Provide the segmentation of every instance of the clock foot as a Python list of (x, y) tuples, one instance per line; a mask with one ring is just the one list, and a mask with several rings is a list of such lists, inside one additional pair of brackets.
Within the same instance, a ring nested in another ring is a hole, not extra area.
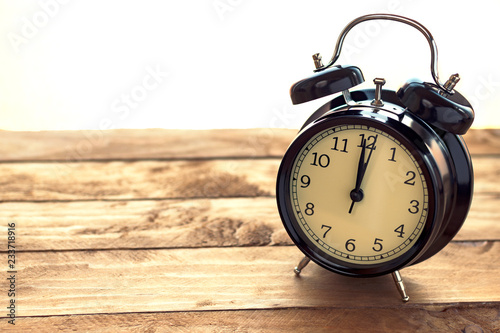
[(300, 275), (301, 271), (305, 268), (310, 261), (310, 257), (309, 259), (307, 256), (305, 256), (294, 269), (294, 271), (296, 275)]
[(392, 275), (393, 278), (397, 288), (402, 298), (403, 302), (407, 302), (409, 301), (409, 297), (406, 293), (404, 284), (400, 274), (398, 270), (397, 270), (393, 272)]

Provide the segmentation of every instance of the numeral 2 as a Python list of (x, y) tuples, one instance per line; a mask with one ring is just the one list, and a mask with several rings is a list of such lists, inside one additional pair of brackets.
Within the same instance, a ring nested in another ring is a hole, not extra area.
[(405, 175), (410, 177), (404, 182), (404, 184), (411, 185), (415, 185), (415, 181), (414, 180), (416, 176), (415, 172), (411, 171), (408, 171)]

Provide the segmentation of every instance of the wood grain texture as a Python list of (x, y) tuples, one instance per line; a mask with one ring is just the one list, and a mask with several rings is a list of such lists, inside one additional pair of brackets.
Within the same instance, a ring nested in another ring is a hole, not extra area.
[(474, 177), (474, 194), (487, 193), (500, 193), (500, 156), (492, 157), (484, 157), (474, 156), (472, 158)]
[[(240, 246), (291, 245), (291, 241), (283, 227), (276, 206), (275, 198), (260, 198), (238, 198), (214, 199), (117, 201), (18, 203), (0, 203), (0, 215), (4, 221), (15, 221), (19, 238), (17, 243), (18, 249), (23, 251), (87, 249), (154, 248), (171, 248)], [(498, 208), (499, 197), (490, 195), (475, 196), (468, 218), (454, 240), (459, 241), (482, 240), (500, 240), (500, 212)], [(6, 251), (6, 239), (0, 238), (0, 251)]]
[[(211, 199), (162, 201), (75, 202), (63, 203), (8, 203), (0, 204), (2, 215), (9, 221), (15, 221), (19, 238), (17, 245), (19, 250), (25, 251), (86, 249), (155, 248), (173, 248), (231, 246), (254, 246), (291, 244), (279, 218), (274, 198), (245, 199)], [(0, 249), (4, 250), (6, 240), (0, 238)]]
[(281, 156), (284, 152), (297, 132), (297, 130), (285, 129), (261, 128), (263, 129), (229, 130), (200, 130), (196, 131), (153, 129), (139, 130), (73, 131), (12, 132), (6, 131), (0, 131), (0, 140), (3, 144), (0, 148), (0, 161), (57, 161), (78, 162), (84, 160), (135, 159), (180, 159), (234, 157), (242, 157), (249, 158), (258, 157)]
[[(304, 308), (234, 311), (171, 312), (89, 315), (79, 315), (20, 318), (15, 331), (39, 331), (41, 326), (48, 331), (79, 331), (104, 333), (109, 332), (166, 332), (185, 333), (208, 332), (231, 333), (237, 332), (256, 333), (296, 332), (300, 333), (323, 332), (368, 332), (372, 333), (403, 332), (419, 333), (438, 332), (492, 333), (500, 331), (500, 310), (496, 305), (471, 307), (451, 305), (451, 306), (396, 307), (388, 308)], [(13, 331), (7, 327), (7, 331)]]
[(473, 129), (468, 131), (464, 138), (471, 154), (483, 154), (487, 155), (494, 154), (500, 154), (500, 129), (496, 128), (497, 129)]
[[(0, 131), (0, 161), (59, 161), (78, 162), (84, 160), (135, 159), (166, 159), (232, 157), (243, 157), (247, 158), (262, 157), (281, 157), (297, 133), (297, 129), (262, 128), (260, 129), (232, 130), (204, 130), (194, 131), (153, 129), (141, 130), (63, 131), (21, 132)], [(464, 137), (472, 154), (500, 154), (500, 129), (472, 129)]]
[[(0, 132), (0, 231), (9, 222), (16, 222), (16, 294), (17, 314), (16, 327), (7, 324), (6, 312), (0, 312), (0, 331), (79, 331), (102, 332), (128, 331), (203, 332), (349, 331), (382, 332), (495, 332), (500, 331), (500, 255), (500, 130), (472, 130), (464, 137), (473, 155), (476, 182), (473, 204), (466, 222), (452, 243), (430, 260), (401, 270), (411, 301), (403, 305), (390, 276), (366, 279), (345, 278), (310, 263), (299, 278), (291, 270), (303, 256), (291, 243), (278, 215), (275, 200), (275, 179), (280, 159), (297, 131), (278, 129), (178, 131), (156, 129), (65, 132)], [(7, 302), (6, 265), (2, 265), (0, 283), (1, 303)], [(6, 256), (6, 237), (0, 237), (0, 255)]]
[[(400, 306), (401, 302), (389, 276), (366, 279), (344, 277), (310, 264), (299, 278), (293, 275), (292, 268), (302, 256), (296, 247), (267, 247), (158, 250), (39, 252), (18, 254), (18, 298), (19, 316), (26, 316), (144, 312), (189, 311), (332, 307), (339, 308), (382, 308)], [(487, 303), (500, 305), (500, 276), (495, 268), (500, 266), (500, 242), (482, 242), (478, 243), (454, 243), (432, 258), (418, 265), (406, 268), (402, 271), (411, 300), (409, 307), (428, 305)], [(0, 286), (4, 291), (8, 282), (2, 279)], [(465, 264), (467, 271), (461, 269)]]
[(180, 198), (262, 196), (275, 195), (276, 177), (280, 161), (278, 159), (266, 160), (252, 160), (175, 161), (101, 162), (61, 163), (27, 163), (0, 164), (0, 174), (4, 175), (0, 181), (0, 201), (76, 200), (129, 199), (164, 198)]
[[(67, 163), (8, 163), (0, 164), (0, 201), (30, 201), (148, 199), (189, 198), (242, 197), (274, 196), (280, 159), (247, 159), (161, 161), (122, 161)], [(473, 158), (475, 177), (475, 193), (500, 193), (500, 158), (477, 156)]]

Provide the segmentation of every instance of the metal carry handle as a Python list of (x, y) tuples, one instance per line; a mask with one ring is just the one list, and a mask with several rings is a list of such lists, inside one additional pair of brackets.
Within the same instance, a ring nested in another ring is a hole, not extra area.
[(453, 79), (451, 78), (443, 85), (439, 80), (437, 64), (438, 60), (438, 55), (437, 46), (429, 30), (416, 21), (402, 16), (390, 14), (370, 14), (368, 15), (362, 16), (350, 22), (343, 30), (339, 36), (336, 45), (333, 56), (330, 61), (326, 66), (322, 65), (319, 54), (312, 55), (316, 65), (316, 72), (330, 67), (338, 60), (345, 37), (350, 30), (359, 23), (371, 20), (390, 20), (400, 22), (412, 26), (423, 34), (429, 43), (431, 54), (431, 63), (430, 67), (432, 76), (437, 86), (441, 89), (448, 93), (452, 93), (452, 91), (459, 79), (457, 74), (452, 75)]

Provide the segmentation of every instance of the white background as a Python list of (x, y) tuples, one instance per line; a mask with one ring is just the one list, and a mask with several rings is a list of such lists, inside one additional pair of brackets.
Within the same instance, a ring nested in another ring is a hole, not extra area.
[[(294, 1), (232, 0), (152, 1), (41, 0), (37, 1), (0, 1), (0, 129), (17, 130), (105, 129), (110, 128), (180, 128), (184, 129), (278, 127), (298, 128), (311, 112), (328, 100), (324, 99), (292, 107), (288, 93), (293, 83), (313, 73), (312, 53), (321, 52), (325, 61), (331, 57), (337, 37), (345, 25), (358, 16), (370, 13), (393, 13), (416, 19), (430, 30), (438, 44), (440, 77), (443, 82), (451, 74), (458, 72), (463, 79), (456, 88), (470, 100), (476, 111), (475, 127), (500, 127), (500, 113), (495, 109), (500, 101), (500, 69), (498, 63), (498, 46), (500, 2), (481, 0), (470, 2), (444, 1)], [(429, 46), (419, 31), (396, 22), (367, 23), (359, 25), (348, 34), (339, 64), (354, 64), (362, 69), (367, 82), (359, 88), (372, 86), (373, 77), (384, 77), (387, 82), (385, 88), (396, 90), (407, 79), (415, 77), (431, 82)]]

